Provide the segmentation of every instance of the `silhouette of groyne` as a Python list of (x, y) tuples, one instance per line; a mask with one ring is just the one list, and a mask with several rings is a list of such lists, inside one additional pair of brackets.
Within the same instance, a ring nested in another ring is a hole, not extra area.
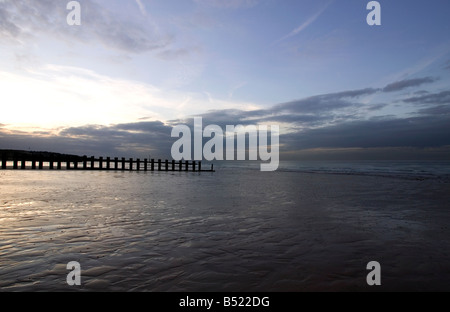
[(214, 172), (214, 164), (209, 168), (202, 167), (202, 162), (192, 161), (181, 161), (156, 159), (143, 159), (108, 157), (93, 157), (68, 155), (44, 152), (31, 152), (5, 151), (1, 153), (1, 169), (5, 170), (9, 169), (14, 170), (24, 170), (28, 169), (35, 170), (101, 170), (124, 171), (174, 171), (197, 172)]

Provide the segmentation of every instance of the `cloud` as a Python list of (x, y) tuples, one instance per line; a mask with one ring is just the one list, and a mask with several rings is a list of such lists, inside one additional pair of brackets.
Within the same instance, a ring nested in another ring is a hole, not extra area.
[[(5, 124), (0, 124), (0, 148), (46, 150), (73, 154), (120, 157), (146, 157), (150, 154), (160, 158), (168, 157), (175, 139), (170, 136), (172, 127), (179, 124), (193, 125), (193, 116), (202, 116), (204, 125), (216, 124), (225, 129), (227, 125), (279, 124), (282, 128), (280, 142), (282, 143), (281, 152), (291, 158), (311, 150), (332, 151), (346, 150), (349, 154), (353, 150), (375, 151), (379, 157), (384, 152), (392, 151), (400, 155), (408, 155), (407, 150), (434, 149), (433, 155), (438, 155), (438, 149), (450, 145), (450, 91), (443, 91), (436, 93), (411, 93), (418, 95), (403, 100), (404, 103), (410, 103), (412, 110), (402, 117), (377, 115), (373, 113), (389, 105), (384, 103), (373, 104), (364, 102), (365, 97), (381, 92), (382, 89), (365, 88), (332, 93), (322, 94), (258, 109), (246, 110), (239, 108), (212, 110), (185, 118), (175, 118), (167, 122), (156, 120), (142, 120), (138, 122), (115, 123), (110, 125), (102, 124), (92, 124), (61, 128), (48, 131), (39, 128), (30, 133), (10, 129)], [(419, 87), (421, 82), (407, 82), (403, 85)], [(88, 77), (92, 76), (91, 72), (83, 72)], [(369, 157), (369, 152), (364, 152), (365, 157)], [(152, 115), (144, 114), (139, 117)]]
[(449, 70), (450, 70), (450, 60), (449, 61), (448, 60), (444, 66), (444, 69)]
[[(378, 116), (366, 119), (367, 110), (372, 112), (386, 108), (390, 105), (385, 103), (371, 104), (362, 104), (360, 98), (379, 93), (383, 89), (371, 88), (364, 89), (352, 90), (314, 96), (285, 103), (278, 104), (268, 108), (248, 111), (238, 110), (215, 110), (201, 115), (204, 120), (204, 124), (217, 124), (223, 128), (227, 125), (245, 125), (266, 123), (286, 125), (280, 139), (283, 145), (282, 152), (287, 154), (310, 149), (351, 149), (355, 148), (364, 149), (376, 149), (379, 157), (381, 149), (394, 151), (398, 155), (408, 155), (407, 148), (413, 148), (423, 158), (425, 154), (419, 153), (417, 149), (432, 148), (439, 148), (443, 146), (450, 146), (450, 107), (443, 105), (416, 112), (416, 117), (403, 118), (392, 116)], [(449, 92), (442, 92), (437, 94), (429, 94), (416, 98), (417, 101), (435, 103), (448, 101)], [(184, 123), (192, 126), (192, 119), (172, 121), (171, 124)], [(410, 83), (417, 86), (421, 83)], [(364, 155), (369, 157), (369, 153)]]
[(279, 42), (285, 40), (296, 35), (300, 33), (307, 28), (317, 20), (325, 11), (331, 4), (334, 1), (330, 1), (317, 12), (308, 18), (306, 21), (296, 28), (289, 33), (278, 40), (276, 41)]
[[(310, 126), (319, 125), (333, 117), (326, 115), (321, 115), (321, 116), (309, 114), (275, 114), (271, 113), (267, 110), (246, 111), (235, 109), (230, 109), (228, 110), (217, 110), (198, 115), (198, 117), (203, 117), (203, 124), (212, 124), (217, 125), (224, 129), (225, 129), (227, 125), (243, 125), (243, 126), (259, 124), (272, 124), (287, 123), (305, 126)], [(184, 124), (193, 127), (193, 118), (188, 118), (168, 121), (170, 125)]]
[(434, 115), (439, 116), (446, 115), (450, 115), (450, 105), (437, 105), (439, 106), (435, 106), (422, 109), (417, 112), (420, 115)]
[(300, 125), (303, 127), (307, 126), (308, 127), (318, 126), (327, 121), (329, 121), (335, 118), (335, 116), (325, 115), (312, 115), (303, 114), (305, 115), (297, 114), (282, 114), (278, 115), (267, 116), (262, 118), (261, 117), (258, 121), (262, 123), (272, 123), (270, 124), (284, 123)]
[(237, 90), (238, 90), (244, 87), (249, 83), (245, 81), (243, 82), (241, 82), (234, 85), (229, 92), (228, 96), (230, 97), (228, 98), (232, 98)]
[[(47, 35), (66, 42), (75, 40), (90, 44), (100, 43), (107, 47), (130, 53), (139, 53), (167, 48), (173, 41), (173, 37), (162, 33), (155, 27), (151, 28), (148, 24), (144, 26), (135, 22), (127, 22), (119, 18), (106, 7), (102, 6), (91, 0), (84, 0), (81, 4), (81, 12), (82, 26), (75, 27), (67, 25), (66, 20), (67, 14), (66, 3), (58, 0), (33, 1), (29, 0), (16, 0), (14, 1), (0, 1), (0, 40), (12, 41), (18, 44), (23, 44), (42, 35)], [(141, 1), (137, 0), (140, 9), (146, 11)]]
[(276, 105), (271, 110), (271, 112), (277, 112), (284, 111), (294, 113), (322, 113), (355, 106), (360, 104), (351, 101), (362, 96), (371, 95), (379, 91), (379, 89), (369, 88), (364, 89), (347, 91), (314, 96)]
[(196, 48), (189, 49), (183, 48), (179, 48), (181, 49), (164, 50), (158, 53), (156, 56), (161, 59), (166, 60), (171, 60), (180, 59), (186, 57), (190, 55), (194, 52), (196, 52), (199, 50)]
[(414, 147), (392, 147), (370, 148), (320, 148), (306, 149), (288, 152), (280, 154), (283, 160), (303, 160), (326, 161), (331, 160), (335, 161), (370, 160), (386, 160), (393, 161), (398, 160), (402, 161), (407, 160), (447, 160), (450, 156), (450, 146), (444, 146), (440, 147), (430, 147), (426, 148)]
[(384, 93), (385, 92), (394, 92), (403, 90), (407, 88), (413, 87), (417, 87), (424, 84), (429, 83), (435, 82), (437, 79), (432, 77), (425, 77), (423, 78), (409, 79), (395, 82), (390, 84), (383, 88)]
[(147, 14), (147, 12), (145, 6), (142, 2), (141, 0), (136, 0), (137, 6), (138, 4), (139, 9), (144, 16), (148, 15)]
[(310, 129), (295, 133), (288, 134), (284, 136), (282, 142), (293, 150), (317, 148), (352, 148), (397, 147), (436, 147), (450, 145), (450, 116), (426, 116), (410, 118), (376, 119), (361, 121), (345, 122), (341, 124), (315, 129)]
[[(450, 146), (450, 114), (444, 115), (435, 115), (407, 118), (377, 118), (361, 121), (347, 121), (336, 125), (281, 134), (281, 153), (290, 157), (302, 156), (306, 153), (311, 155), (311, 151), (323, 151), (332, 156), (339, 152), (349, 156), (363, 153), (365, 158), (370, 158), (371, 152), (378, 157), (389, 159), (392, 155), (388, 152), (398, 153), (410, 149), (417, 151), (432, 148), (437, 154), (440, 147)], [(20, 132), (13, 132), (0, 128), (0, 148), (39, 150), (90, 156), (133, 157), (148, 158), (149, 153), (154, 158), (170, 158), (171, 145), (177, 140), (170, 136), (173, 125), (166, 125), (160, 121), (148, 122), (127, 123), (108, 126), (88, 125), (63, 129), (57, 134), (44, 133), (40, 135)], [(234, 125), (237, 123), (223, 120), (223, 122)], [(188, 125), (192, 126), (192, 120), (188, 120)], [(204, 119), (204, 127), (208, 120)], [(425, 157), (427, 153), (423, 153), (421, 157)]]
[[(223, 127), (227, 125), (247, 125), (261, 123), (276, 123), (289, 124), (293, 127), (316, 127), (324, 124), (342, 122), (348, 120), (353, 120), (365, 115), (367, 111), (375, 111), (384, 108), (386, 104), (369, 105), (361, 103), (357, 100), (364, 96), (371, 95), (379, 91), (379, 89), (371, 88), (356, 90), (350, 90), (341, 92), (319, 95), (293, 101), (279, 104), (267, 108), (250, 110), (234, 109), (211, 110), (207, 112), (197, 115), (204, 118), (205, 122)], [(171, 120), (170, 124), (182, 123), (191, 125), (193, 118), (187, 118), (187, 119)]]
[(420, 90), (413, 93), (416, 95), (421, 95), (428, 94), (431, 92), (424, 90)]
[(147, 158), (150, 153), (153, 157), (170, 158), (170, 152), (173, 139), (170, 137), (172, 128), (163, 124), (162, 122), (156, 121), (154, 122), (145, 122), (118, 124), (109, 126), (88, 125), (63, 129), (55, 134), (45, 133), (40, 135), (30, 133), (12, 132), (0, 128), (0, 148), (19, 149), (29, 149), (39, 151), (48, 151), (73, 154), (77, 155), (121, 157), (136, 157)]
[(384, 103), (378, 103), (380, 104), (369, 105), (371, 106), (367, 107), (367, 110), (371, 111), (375, 111), (380, 110), (388, 106), (388, 104)]
[[(89, 70), (83, 68), (57, 65), (46, 65), (24, 72), (14, 74), (0, 70), (0, 87), (4, 101), (8, 103), (7, 109), (2, 110), (1, 119), (3, 123), (13, 124), (17, 126), (25, 124), (36, 127), (55, 127), (71, 125), (79, 126), (83, 124), (109, 124), (134, 121), (145, 116), (152, 116), (152, 119), (163, 120), (204, 112), (212, 105), (226, 109), (234, 109), (255, 106), (253, 103), (206, 98), (204, 94), (192, 92), (188, 94), (174, 90), (167, 91), (153, 85), (125, 79), (118, 79)], [(188, 67), (183, 74), (183, 78), (195, 74), (190, 72)]]
[(403, 100), (403, 102), (423, 105), (424, 104), (450, 104), (450, 91), (446, 90), (448, 91), (444, 91), (437, 93), (430, 94), (408, 98)]
[(2, 5), (0, 3), (0, 38), (5, 39), (13, 39), (17, 37), (21, 34), (22, 30), (22, 29), (15, 24), (8, 20), (8, 12), (4, 9)]
[(86, 123), (107, 124), (135, 120), (144, 115), (151, 115), (162, 118), (154, 111), (175, 110), (178, 103), (172, 96), (151, 85), (140, 83), (134, 81), (117, 79), (102, 75), (82, 68), (54, 65), (48, 65), (26, 74), (14, 74), (0, 71), (0, 84), (4, 101), (8, 100), (8, 109), (2, 110), (2, 122), (13, 124), (26, 124), (51, 127), (69, 125), (80, 125), (80, 122)]

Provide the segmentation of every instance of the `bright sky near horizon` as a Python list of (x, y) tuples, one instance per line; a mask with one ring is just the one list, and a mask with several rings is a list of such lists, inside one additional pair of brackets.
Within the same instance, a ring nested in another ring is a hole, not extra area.
[[(450, 99), (450, 23), (448, 18), (450, 3), (446, 0), (419, 1), (401, 0), (381, 1), (381, 26), (369, 26), (366, 21), (368, 1), (362, 0), (116, 0), (81, 0), (81, 26), (67, 25), (67, 1), (0, 0), (0, 95), (1, 103), (0, 126), (4, 137), (33, 132), (35, 136), (64, 134), (74, 139), (82, 129), (110, 129), (118, 125), (145, 122), (161, 122), (166, 125), (173, 121), (201, 115), (211, 123), (227, 122), (280, 123), (285, 134), (331, 127), (345, 127), (356, 122), (369, 122), (373, 127), (380, 120), (393, 123), (415, 118), (427, 125), (437, 116), (448, 116)], [(292, 150), (320, 147), (366, 147), (359, 143), (314, 146), (306, 142), (295, 142), (287, 135), (285, 144), (292, 144)], [(384, 146), (412, 146), (408, 144), (388, 142)], [(445, 136), (436, 146), (450, 145)]]

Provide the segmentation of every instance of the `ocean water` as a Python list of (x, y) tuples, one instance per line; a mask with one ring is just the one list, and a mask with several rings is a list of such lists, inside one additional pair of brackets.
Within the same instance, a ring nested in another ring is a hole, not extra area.
[[(0, 171), (0, 291), (369, 291), (450, 290), (450, 162), (365, 162), (353, 163), (333, 162), (281, 163), (277, 172), (260, 172), (256, 163), (230, 162), (216, 165), (216, 173), (156, 172), (57, 171)], [(381, 286), (367, 286), (367, 264), (377, 260), (381, 266)], [(65, 280), (70, 272), (66, 266), (72, 260), (81, 264), (81, 286), (69, 286)]]

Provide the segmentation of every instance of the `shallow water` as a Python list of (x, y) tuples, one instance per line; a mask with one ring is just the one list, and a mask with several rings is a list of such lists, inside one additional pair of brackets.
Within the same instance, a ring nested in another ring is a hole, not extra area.
[[(366, 283), (368, 261), (379, 261), (382, 268), (382, 286), (376, 290), (450, 290), (450, 191), (450, 184), (434, 179), (419, 180), (377, 176), (321, 174), (284, 171), (265, 173), (254, 170), (223, 168), (214, 173), (179, 173), (40, 171), (0, 171), (0, 291), (68, 291), (72, 290), (141, 291), (256, 291), (375, 290)], [(77, 260), (81, 265), (82, 286), (68, 287), (66, 264)]]

